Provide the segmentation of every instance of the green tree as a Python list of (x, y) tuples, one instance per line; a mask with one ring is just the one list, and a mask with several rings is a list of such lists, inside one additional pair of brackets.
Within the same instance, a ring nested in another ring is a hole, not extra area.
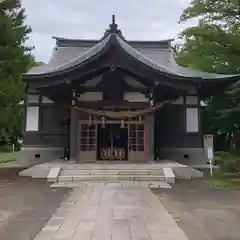
[(24, 10), (21, 6), (20, 0), (1, 0), (0, 3), (0, 137), (2, 142), (6, 142), (9, 136), (11, 136), (18, 122), (21, 115), (21, 107), (18, 103), (24, 99), (25, 88), (25, 84), (22, 78), (22, 74), (30, 67), (32, 63), (31, 48), (26, 46), (26, 40), (28, 39), (28, 35), (32, 29), (24, 24), (26, 16)]
[[(240, 0), (192, 0), (188, 8), (184, 10), (179, 21), (184, 22), (194, 19), (198, 21), (198, 26), (190, 27), (181, 32), (180, 37), (184, 43), (176, 46), (177, 58), (178, 63), (185, 66), (198, 69), (209, 72), (227, 74), (236, 74), (240, 73)], [(219, 134), (231, 134), (237, 132), (240, 128), (240, 83), (231, 88), (224, 93), (220, 93), (219, 96), (212, 96), (206, 100), (208, 106), (203, 112), (203, 128), (205, 131)]]

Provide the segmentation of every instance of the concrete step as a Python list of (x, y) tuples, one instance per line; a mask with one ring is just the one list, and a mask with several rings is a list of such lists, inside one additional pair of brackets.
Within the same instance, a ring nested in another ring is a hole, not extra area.
[(76, 182), (91, 181), (95, 182), (106, 181), (163, 181), (165, 180), (164, 176), (160, 175), (159, 176), (147, 175), (140, 175), (136, 176), (130, 175), (68, 175), (60, 174), (60, 175), (58, 178), (58, 182)]

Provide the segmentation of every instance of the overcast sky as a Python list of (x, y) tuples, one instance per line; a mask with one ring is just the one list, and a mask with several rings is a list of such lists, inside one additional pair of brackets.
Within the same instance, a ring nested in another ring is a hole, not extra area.
[(104, 32), (111, 22), (112, 13), (116, 15), (116, 22), (121, 30), (126, 39), (133, 40), (158, 40), (170, 38), (175, 38), (180, 31), (188, 25), (184, 24), (179, 25), (178, 21), (181, 14), (182, 10), (188, 6), (190, 0), (38, 0), (22, 0), (22, 6), (26, 9), (27, 19), (27, 23), (31, 26), (33, 31), (31, 35), (30, 44), (35, 46), (34, 53), (38, 61), (48, 62), (52, 52), (55, 42), (51, 37), (54, 36), (71, 38), (100, 39)]

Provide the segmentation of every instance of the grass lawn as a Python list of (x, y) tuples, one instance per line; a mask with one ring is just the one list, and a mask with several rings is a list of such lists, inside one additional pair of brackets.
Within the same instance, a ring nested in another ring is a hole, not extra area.
[(231, 181), (231, 179), (216, 179), (212, 178), (214, 179), (206, 180), (206, 184), (207, 183), (209, 187), (217, 189), (240, 189), (240, 185), (239, 187), (240, 182), (240, 178), (238, 179), (236, 180), (238, 180), (238, 184), (237, 185), (237, 181)]
[(228, 152), (221, 151), (215, 152), (215, 158), (214, 156), (215, 163), (219, 165), (221, 169), (221, 172), (215, 173), (213, 177), (213, 178), (206, 180), (206, 182), (211, 188), (215, 188), (236, 189), (240, 189), (240, 153), (235, 150), (230, 153)]
[(226, 173), (217, 173), (213, 178), (206, 180), (206, 182), (209, 186), (209, 187), (213, 188), (226, 189), (239, 189), (240, 191), (240, 174)]
[(16, 153), (10, 152), (11, 153), (7, 152), (9, 153), (4, 152), (0, 152), (0, 164), (3, 164), (13, 162), (16, 160)]

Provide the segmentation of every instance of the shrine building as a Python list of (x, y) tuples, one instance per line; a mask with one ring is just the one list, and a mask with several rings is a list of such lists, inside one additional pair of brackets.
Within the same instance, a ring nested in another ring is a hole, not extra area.
[(58, 160), (63, 158), (82, 163), (98, 161), (108, 162), (146, 162), (161, 161), (165, 159), (180, 161), (187, 159), (191, 162), (197, 159), (204, 162), (203, 145), (203, 135), (201, 131), (201, 99), (222, 92), (238, 80), (239, 76), (212, 74), (179, 66), (174, 59), (174, 54), (171, 48), (171, 40), (157, 41), (128, 41), (117, 25), (113, 16), (112, 22), (100, 40), (82, 40), (54, 37), (56, 44), (51, 58), (48, 64), (43, 64), (30, 70), (24, 76), (28, 86), (25, 115), (25, 130), (22, 150), (19, 158), (30, 159), (39, 163)]

